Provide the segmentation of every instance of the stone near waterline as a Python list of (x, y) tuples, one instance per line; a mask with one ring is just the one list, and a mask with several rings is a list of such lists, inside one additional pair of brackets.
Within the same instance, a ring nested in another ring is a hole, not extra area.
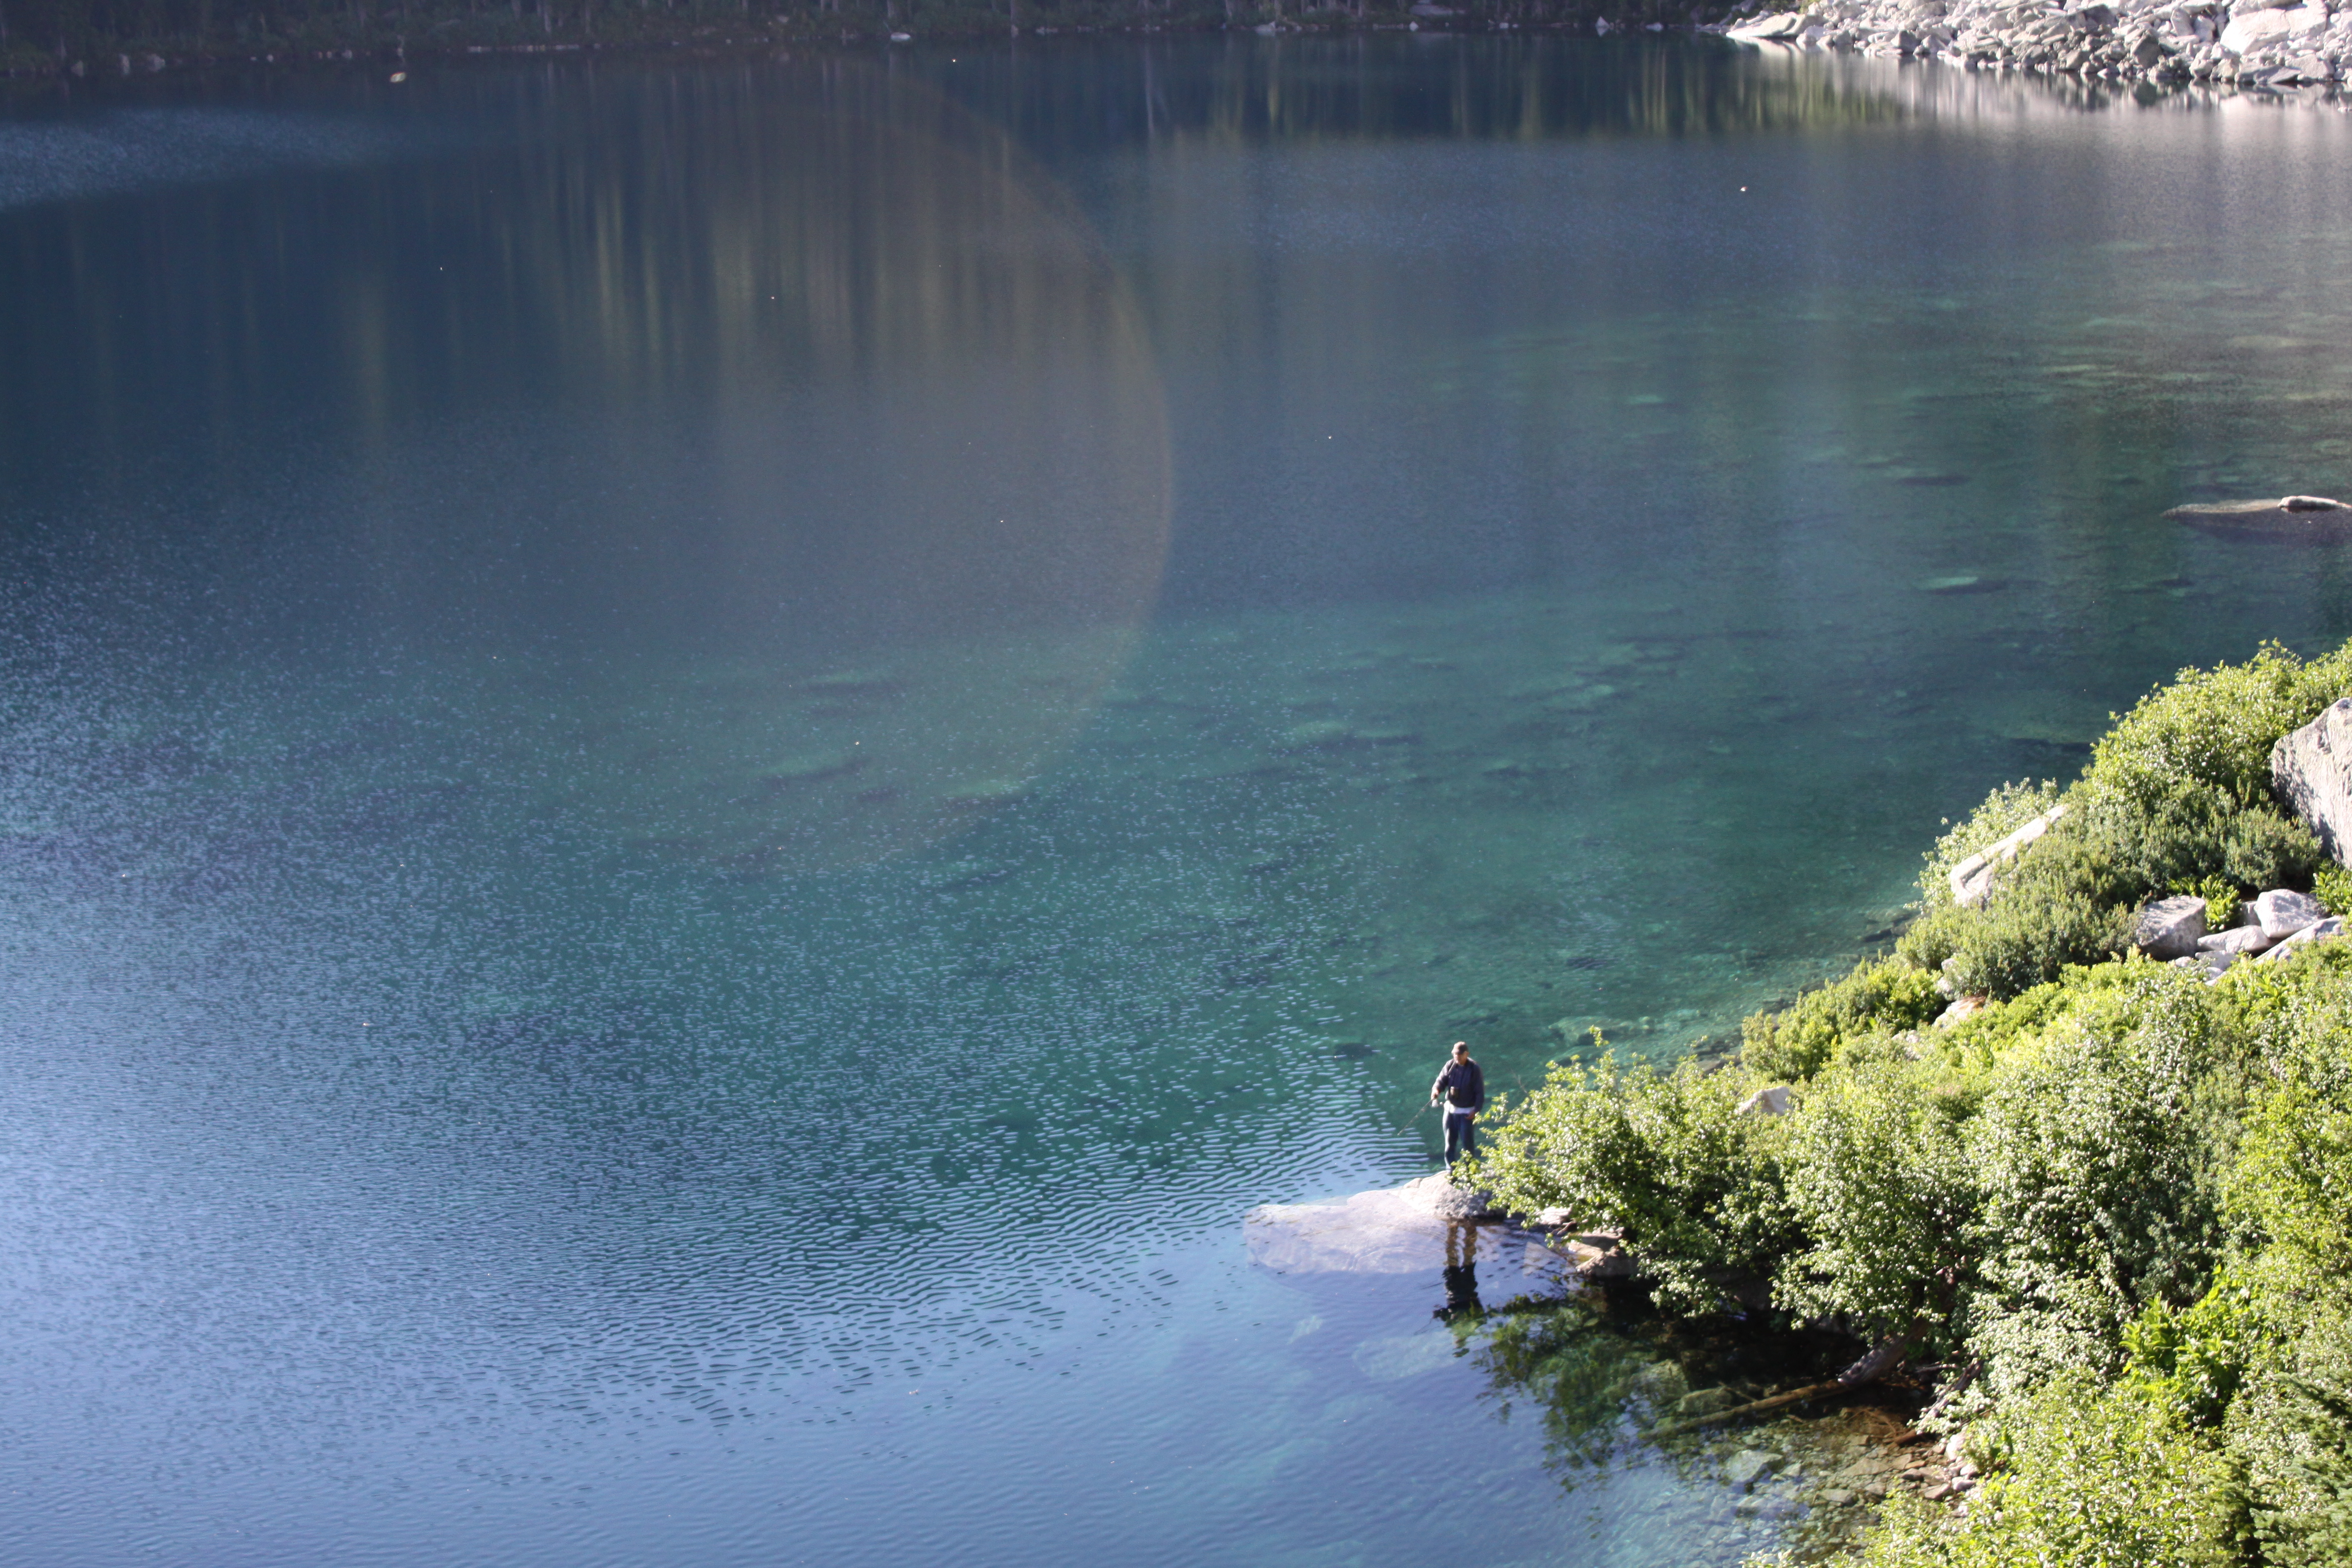
[(2133, 942), (2141, 952), (2160, 960), (2192, 958), (2198, 952), (2200, 941), (2207, 934), (2207, 902), (2201, 896), (2179, 895), (2153, 901), (2141, 910), (2134, 926)]
[(2031, 820), (1993, 845), (1953, 867), (1948, 881), (1956, 902), (1966, 908), (1980, 907), (1990, 899), (1994, 875), (2064, 817), (2069, 807), (2062, 804)]
[(1750, 1448), (1736, 1453), (1726, 1464), (1725, 1472), (1727, 1482), (1736, 1489), (1744, 1489), (1751, 1487), (1776, 1468), (1779, 1462), (1777, 1457), (1766, 1451)]
[(2314, 721), (2281, 738), (2272, 750), (2271, 769), (2273, 785), (2283, 801), (2317, 837), (2324, 850), (2342, 865), (2352, 851), (2352, 699), (2340, 700), (2321, 712)]
[(2198, 944), (2200, 952), (2221, 952), (2242, 956), (2262, 952), (2273, 944), (2273, 939), (2266, 935), (2258, 923), (2236, 925), (2223, 931), (2210, 934), (2200, 939)]
[(1737, 1114), (1772, 1117), (1786, 1116), (1791, 1109), (1792, 1089), (1785, 1086), (1773, 1086), (1759, 1090), (1747, 1099), (1738, 1109)]
[(1678, 1418), (1704, 1417), (1732, 1409), (1746, 1402), (1740, 1395), (1729, 1388), (1718, 1386), (1692, 1391), (1682, 1396), (1674, 1405), (1674, 1415)]
[(2299, 930), (2263, 954), (2261, 961), (2268, 963), (2284, 961), (2306, 951), (2320, 942), (2338, 939), (2344, 934), (2345, 923), (2341, 918), (2330, 917)]
[(2293, 540), (2332, 541), (2352, 536), (2352, 505), (2321, 497), (2292, 496), (2275, 500), (2183, 505), (2166, 511), (2166, 518), (2216, 533)]
[[(1442, 1173), (1396, 1187), (1370, 1191), (1326, 1204), (1263, 1205), (1244, 1215), (1244, 1237), (1252, 1262), (1280, 1272), (1413, 1273), (1437, 1268), (1445, 1263), (1450, 1245), (1461, 1246), (1460, 1226), (1496, 1217), (1485, 1195), (1456, 1189)], [(1476, 1224), (1474, 1243), (1478, 1261), (1493, 1261), (1501, 1256), (1503, 1226)]]
[(2230, 23), (2221, 32), (2219, 42), (2222, 49), (2241, 57), (2256, 49), (2284, 45), (2307, 33), (2324, 33), (2329, 15), (2323, 5), (2300, 5), (2280, 9), (2253, 9), (2242, 5), (2234, 8)]
[(1766, 16), (1727, 29), (1727, 37), (1750, 41), (1776, 41), (1794, 38), (1801, 32), (1804, 25), (1804, 14), (1798, 12), (1789, 12)]

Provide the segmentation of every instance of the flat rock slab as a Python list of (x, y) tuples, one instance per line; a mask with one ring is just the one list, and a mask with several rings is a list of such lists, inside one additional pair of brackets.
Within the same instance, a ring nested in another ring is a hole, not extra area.
[(1460, 1229), (1471, 1227), (1478, 1262), (1501, 1261), (1514, 1238), (1504, 1226), (1480, 1222), (1496, 1217), (1478, 1195), (1453, 1188), (1442, 1173), (1397, 1187), (1370, 1191), (1330, 1203), (1260, 1205), (1244, 1217), (1244, 1237), (1252, 1262), (1282, 1272), (1409, 1273), (1441, 1268), (1447, 1262), (1448, 1244), (1461, 1247)]
[(2293, 496), (2273, 500), (2187, 505), (2169, 510), (2165, 517), (2199, 529), (2227, 535), (2259, 537), (2293, 541), (2333, 542), (2352, 537), (2352, 507), (2327, 497)]

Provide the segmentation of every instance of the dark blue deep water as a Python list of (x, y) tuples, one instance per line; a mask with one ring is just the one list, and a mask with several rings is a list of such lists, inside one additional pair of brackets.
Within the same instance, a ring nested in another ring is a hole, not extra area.
[[(1790, 1487), (1735, 1499), (1707, 1451), (1660, 1457), (1608, 1418), (1562, 1413), (1449, 1297), (1434, 1246), (1340, 1269), (1250, 1243), (1246, 1213), (1420, 1175), (1434, 1147), (1412, 1110), (1453, 1037), (1512, 1089), (1598, 1025), (1621, 1048), (1664, 1058), (1883, 942), (1937, 826), (2002, 779), (2070, 775), (2111, 710), (2180, 665), (2352, 633), (2352, 558), (2189, 532), (2160, 516), (2182, 500), (2352, 490), (2352, 122), (2324, 105), (2087, 99), (1942, 70), (1759, 58), (1726, 46), (1387, 35), (1362, 39), (1045, 40), (721, 65), (576, 59), (27, 90), (0, 104), (0, 1561), (20, 1565), (837, 1564), (1727, 1565), (1806, 1526)], [(1631, 1421), (1700, 1374), (1611, 1340), (1601, 1403)], [(1549, 1291), (1541, 1257), (1489, 1237), (1482, 1303)], [(1843, 1428), (1794, 1420), (1769, 1441), (1836, 1447)]]

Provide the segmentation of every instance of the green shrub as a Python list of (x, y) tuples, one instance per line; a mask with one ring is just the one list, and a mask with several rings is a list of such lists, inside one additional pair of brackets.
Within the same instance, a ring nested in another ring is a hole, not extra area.
[(2203, 984), (2178, 972), (2139, 964), (2132, 983), (2095, 994), (2003, 1063), (1966, 1134), (1970, 1164), (1981, 1187), (1982, 1294), (1976, 1309), (1975, 1347), (1990, 1363), (1995, 1391), (2027, 1389), (2070, 1366), (2111, 1367), (2120, 1363), (2122, 1330), (2153, 1302), (2180, 1307), (2205, 1294), (2220, 1255), (2221, 1192), (2234, 1137), (2233, 1052), (2213, 1026), (2221, 1005)]
[(2231, 928), (2235, 923), (2242, 903), (2240, 889), (2228, 877), (2216, 874), (2201, 878), (2191, 883), (2174, 886), (2170, 890), (2176, 895), (2190, 895), (2201, 898), (2206, 901), (2206, 921), (2209, 931), (2220, 931)]
[(1898, 944), (1898, 956), (1922, 968), (1948, 972), (1961, 993), (2004, 999), (2059, 978), (2068, 966), (2105, 962), (2128, 949), (2131, 908), (2102, 898), (2109, 879), (2076, 835), (2054, 835), (2029, 849), (1984, 910), (1966, 910), (1948, 904), (1916, 921)]
[(1864, 1544), (1862, 1560), (1870, 1568), (2019, 1568), (2026, 1563), (2102, 1568), (2222, 1568), (2250, 1561), (2251, 1522), (2242, 1468), (2221, 1444), (2182, 1422), (2169, 1407), (2126, 1390), (2105, 1389), (2075, 1373), (2002, 1409), (1996, 1417), (2003, 1468), (1984, 1480), (1963, 1518), (1916, 1501), (1891, 1502)]
[(2271, 803), (2270, 753), (2278, 738), (2304, 725), (2352, 688), (2352, 643), (2308, 663), (2276, 643), (2267, 643), (2244, 665), (2218, 664), (2211, 671), (2182, 668), (2171, 683), (2151, 690), (2097, 743), (2084, 782), (2092, 790), (2152, 809), (2158, 801), (2195, 789), (2209, 790), (2239, 807)]
[(2218, 1426), (2243, 1384), (2262, 1342), (2270, 1336), (2255, 1285), (2244, 1275), (2225, 1270), (2202, 1300), (2182, 1311), (2154, 1301), (2123, 1334), (2127, 1375), (2147, 1397), (2166, 1402), (2191, 1425)]
[(1950, 904), (1949, 873), (1957, 865), (2055, 806), (2062, 795), (2055, 780), (2038, 783), (2021, 781), (1998, 785), (1972, 813), (1945, 834), (1928, 852), (1918, 881), (1926, 909)]
[(1784, 1159), (1789, 1202), (1810, 1243), (1786, 1258), (1776, 1278), (1776, 1303), (1803, 1315), (1843, 1313), (1875, 1332), (1948, 1330), (1964, 1292), (1973, 1285), (1979, 1195), (1960, 1131), (1976, 1106), (1977, 1091), (1934, 1065), (1895, 1058), (1864, 1064), (1818, 1081), (1799, 1103)]
[(1916, 1028), (1932, 1019), (1944, 1005), (1932, 973), (1903, 960), (1864, 960), (1847, 976), (1804, 994), (1780, 1012), (1754, 1014), (1742, 1022), (1742, 1064), (1765, 1079), (1797, 1083), (1811, 1078), (1838, 1055), (1843, 1042), (1870, 1033), (1892, 1033)]
[(1556, 1065), (1543, 1085), (1517, 1106), (1503, 1104), (1470, 1177), (1517, 1213), (1564, 1206), (1583, 1225), (1620, 1227), (1666, 1311), (1706, 1313), (1725, 1305), (1724, 1285), (1734, 1279), (1764, 1277), (1797, 1240), (1784, 1196), (1778, 1145), (1786, 1138), (1784, 1119), (1737, 1114), (1748, 1085), (1732, 1072), (1708, 1072), (1688, 1058), (1665, 1074), (1641, 1061), (1624, 1068), (1606, 1050), (1596, 1062)]
[(2324, 861), (2316, 867), (2312, 882), (2312, 892), (2332, 914), (2341, 916), (2352, 912), (2352, 871), (2332, 862)]

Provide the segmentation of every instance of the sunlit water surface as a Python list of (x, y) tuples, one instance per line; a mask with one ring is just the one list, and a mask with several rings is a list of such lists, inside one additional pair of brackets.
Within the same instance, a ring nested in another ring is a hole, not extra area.
[[(1252, 1263), (1244, 1214), (1423, 1173), (1433, 1132), (1412, 1117), (1445, 1041), (1465, 1037), (1513, 1090), (1591, 1029), (1663, 1058), (1885, 942), (1937, 824), (2001, 779), (2070, 773), (2110, 710), (2179, 665), (2347, 631), (2346, 555), (2194, 534), (2158, 515), (2183, 499), (2352, 490), (2352, 127), (2328, 108), (2068, 100), (1955, 73), (1762, 58), (1704, 46), (1384, 38), (1071, 42), (676, 68), (613, 62), (267, 78), (13, 101), (0, 125), (0, 524), (6, 567), (0, 878), (5, 1560), (23, 1563), (1725, 1563), (1800, 1525), (1790, 1489), (1735, 1498), (1706, 1451), (1665, 1459), (1615, 1432), (1688, 1384), (1590, 1325), (1549, 1361), (1488, 1345), (1432, 1249), (1390, 1272), (1299, 1272)], [(1552, 1289), (1541, 1257), (1491, 1235), (1477, 1268), (1483, 1305)], [(1543, 1409), (1592, 1363), (1579, 1414)]]

